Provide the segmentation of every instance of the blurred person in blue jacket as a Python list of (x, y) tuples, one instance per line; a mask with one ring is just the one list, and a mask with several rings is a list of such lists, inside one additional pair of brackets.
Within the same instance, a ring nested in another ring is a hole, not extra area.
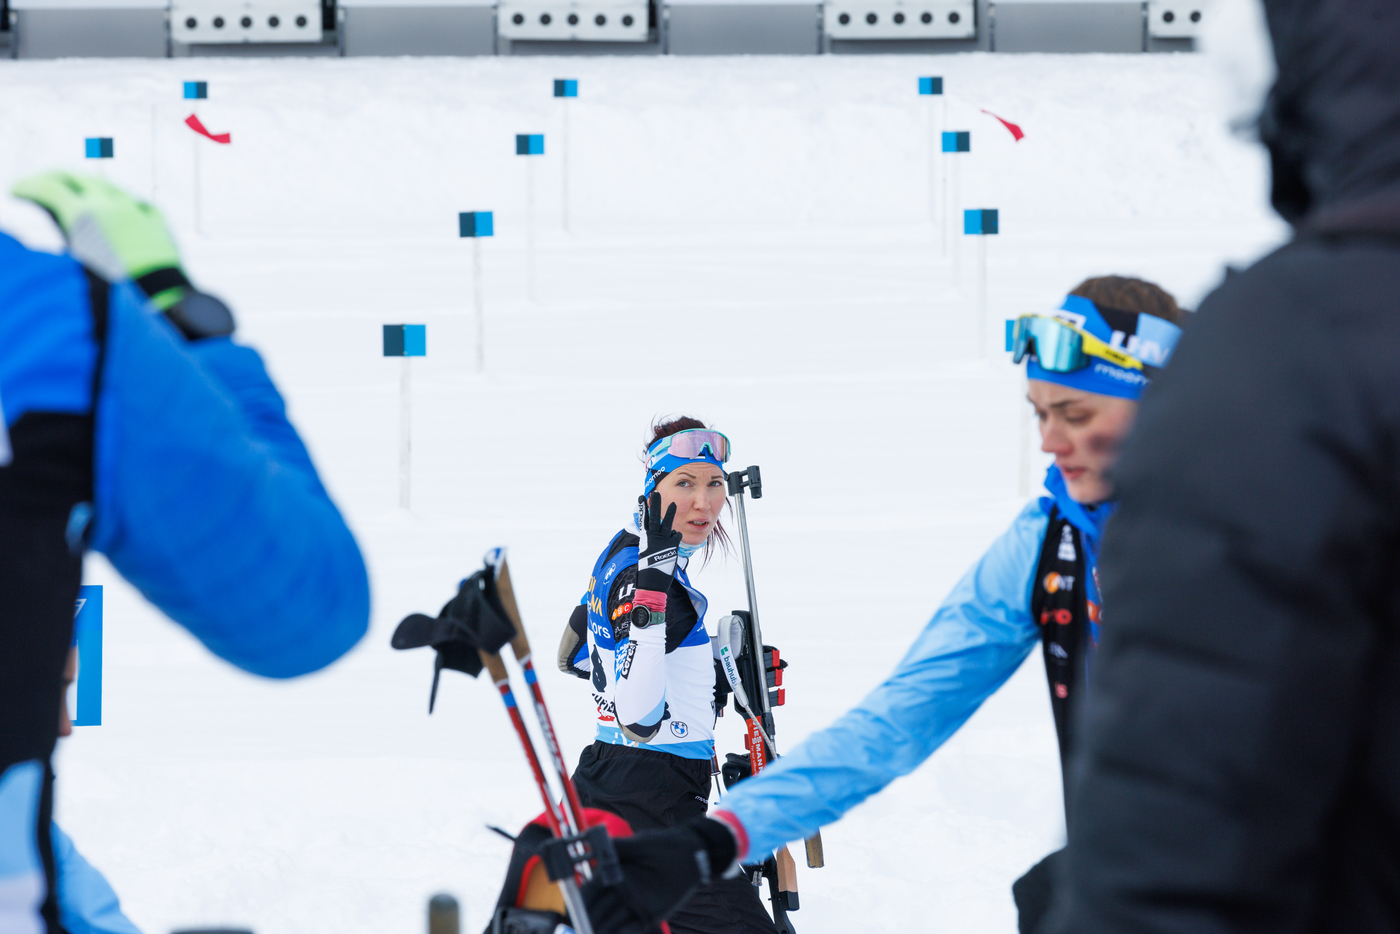
[(71, 639), (84, 550), (100, 551), (145, 597), (224, 659), (253, 674), (282, 679), (318, 670), (345, 654), (366, 632), (369, 606), (368, 576), (356, 542), (325, 490), (256, 351), (233, 343), (234, 321), (226, 305), (195, 289), (181, 268), (177, 251), (158, 212), (103, 181), (52, 171), (19, 182), (12, 191), (49, 211), (69, 242), (65, 255), (35, 252), (0, 232), (0, 550), (0, 934), (56, 934), (66, 925), (61, 888), (73, 885), (79, 858), (53, 826), (51, 754), (58, 734), (62, 674)]
[[(56, 822), (51, 822), (49, 828), (55, 869), (58, 916), (61, 929), (69, 934), (140, 934), (139, 930), (123, 913), (117, 895), (103, 875), (79, 853), (72, 841), (58, 826)], [(72, 736), (73, 727), (67, 702), (67, 689), (75, 680), (77, 656), (76, 650), (70, 649), (62, 677), (58, 738)]]
[[(1038, 643), (1043, 653), (1063, 768), (1073, 748), (1070, 706), (1084, 686), (1103, 611), (1097, 582), (1098, 549), (1104, 527), (1115, 508), (1111, 472), (1119, 446), (1132, 427), (1140, 395), (1171, 355), (1186, 316), (1167, 292), (1143, 280), (1111, 276), (1090, 279), (1075, 288), (1059, 309), (1020, 317), (1014, 330), (1015, 361), (1026, 360), (1030, 401), (1039, 420), (1043, 451), (1056, 457), (1044, 484), (1050, 495), (1030, 502), (953, 589), (893, 673), (852, 711), (731, 791), (718, 811), (679, 826), (615, 841), (627, 881), (612, 889), (593, 884), (585, 891), (595, 928), (601, 934), (638, 934), (652, 930), (700, 884), (738, 861), (755, 862), (787, 842), (805, 839), (931, 756), (1018, 668)], [(1031, 930), (1049, 905), (1051, 854), (1014, 885), (1022, 932)]]

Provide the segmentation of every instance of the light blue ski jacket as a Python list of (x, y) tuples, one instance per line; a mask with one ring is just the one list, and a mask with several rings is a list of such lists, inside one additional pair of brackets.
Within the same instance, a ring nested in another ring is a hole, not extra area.
[[(1040, 640), (1040, 632), (1031, 615), (1032, 588), (1051, 507), (1056, 500), (1069, 501), (1060, 480), (1055, 499), (1042, 498), (1027, 505), (1012, 524), (953, 589), (893, 673), (858, 706), (725, 796), (720, 819), (742, 826), (740, 858), (756, 859), (791, 841), (805, 839), (899, 777), (910, 773), (938, 748), (1014, 673)], [(1053, 467), (1047, 486), (1060, 479)]]
[(79, 853), (69, 837), (54, 822), (51, 826), (51, 839), (58, 883), (58, 902), (60, 923), (68, 934), (142, 934), (139, 930), (122, 912), (117, 895), (103, 875)]

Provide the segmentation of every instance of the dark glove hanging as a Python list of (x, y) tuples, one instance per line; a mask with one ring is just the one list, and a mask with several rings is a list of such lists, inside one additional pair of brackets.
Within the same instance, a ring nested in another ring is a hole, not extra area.
[(429, 711), (433, 711), (440, 672), (445, 668), (461, 671), (473, 677), (478, 676), (483, 666), (478, 651), (495, 653), (515, 636), (515, 628), (496, 594), (493, 570), (487, 567), (461, 582), (458, 593), (444, 605), (436, 618), (414, 613), (401, 621), (391, 639), (391, 647), (401, 650), (431, 645), (436, 652)]
[(605, 886), (596, 878), (584, 887), (583, 894), (588, 914), (597, 934), (653, 934), (658, 924), (678, 908), (696, 887), (722, 875), (733, 864), (737, 851), (737, 844), (733, 834), (726, 826), (710, 818), (699, 818), (666, 830), (642, 832), (629, 837), (615, 838), (614, 843), (624, 880), (616, 886)]
[(714, 699), (714, 707), (717, 717), (721, 714), (731, 694), (732, 690), (719, 659), (714, 659), (715, 676)]

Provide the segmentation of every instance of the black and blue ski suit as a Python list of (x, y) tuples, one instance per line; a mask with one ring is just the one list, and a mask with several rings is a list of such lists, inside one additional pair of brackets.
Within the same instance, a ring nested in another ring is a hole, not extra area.
[[(639, 536), (624, 529), (616, 534), (595, 563), (587, 590), (571, 619), (560, 655), (561, 667), (589, 681), (597, 719), (596, 741), (582, 752), (574, 777), (583, 805), (618, 813), (636, 830), (667, 828), (706, 814), (709, 799), (716, 712), (727, 694), (727, 684), (716, 669), (713, 645), (703, 623), (708, 601), (689, 581), (683, 556), (667, 593), (665, 639), (644, 647), (629, 626), (638, 562)], [(773, 934), (775, 928), (748, 879), (742, 876), (700, 888), (667, 920), (674, 934)]]

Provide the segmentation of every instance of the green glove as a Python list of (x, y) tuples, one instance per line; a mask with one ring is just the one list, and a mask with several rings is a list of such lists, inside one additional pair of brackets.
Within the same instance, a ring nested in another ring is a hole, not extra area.
[(133, 280), (160, 310), (168, 310), (193, 289), (180, 267), (178, 252), (161, 215), (154, 207), (131, 196), (105, 180), (59, 171), (49, 171), (20, 180), (12, 189), (13, 196), (30, 201), (45, 209), (61, 228), (73, 256), (110, 281)]

